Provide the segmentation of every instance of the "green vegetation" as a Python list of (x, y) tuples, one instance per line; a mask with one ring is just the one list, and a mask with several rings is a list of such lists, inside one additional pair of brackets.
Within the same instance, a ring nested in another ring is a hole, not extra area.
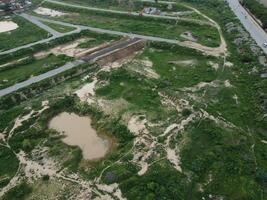
[[(35, 42), (39, 40), (47, 38), (50, 36), (47, 32), (31, 23), (21, 17), (17, 16), (13, 16), (12, 15), (11, 20), (19, 26), (18, 28), (9, 32), (0, 33), (0, 42), (1, 40), (0, 47), (0, 51), (2, 51), (6, 50), (20, 46), (30, 43)], [(4, 18), (0, 18), (1, 22)]]
[(163, 38), (178, 39), (178, 40), (183, 39), (180, 35), (187, 31), (191, 31), (193, 36), (197, 39), (199, 43), (209, 46), (214, 47), (219, 46), (220, 43), (219, 34), (216, 28), (208, 25), (201, 25), (195, 22), (185, 21), (179, 21), (157, 18), (135, 16), (124, 14), (119, 14), (97, 11), (89, 11), (85, 9), (81, 9), (65, 6), (49, 3), (45, 3), (44, 6), (50, 8), (67, 12), (72, 12), (80, 13), (77, 15), (69, 15), (62, 17), (56, 18), (58, 19), (75, 24), (87, 25), (94, 27), (133, 33), (147, 35), (163, 37)]
[(68, 32), (75, 30), (75, 27), (65, 26), (53, 23), (47, 22), (41, 22), (48, 26), (57, 31), (61, 33), (65, 33)]
[(244, 0), (242, 1), (241, 2), (243, 6), (244, 6), (254, 15), (262, 22), (262, 25), (264, 29), (267, 29), (267, 10), (265, 6), (260, 3), (256, 0)]
[[(104, 1), (89, 0), (85, 1), (81, 0), (66, 0), (68, 1), (63, 1), (72, 4), (76, 4), (80, 5), (96, 7), (110, 9), (117, 10), (137, 11), (137, 12), (141, 11), (144, 7), (155, 7), (155, 4), (152, 2), (144, 2), (136, 0), (131, 2), (114, 0), (102, 0)], [(188, 11), (189, 9), (181, 4), (177, 3), (177, 4), (172, 6), (172, 8), (168, 8), (168, 4), (157, 4), (156, 7), (160, 9), (162, 11), (170, 11), (168, 12), (175, 11), (177, 12), (182, 11)]]
[[(190, 199), (190, 192), (192, 191), (187, 191), (190, 187), (187, 182), (184, 176), (172, 168), (168, 163), (164, 162), (160, 162), (152, 167), (144, 176), (132, 176), (127, 179), (123, 180), (120, 186), (122, 191), (128, 199), (133, 199), (140, 200), (145, 199), (149, 200), (156, 199), (178, 199), (176, 200)], [(198, 197), (193, 194), (192, 196)], [(164, 178), (164, 184), (163, 181), (163, 176)]]
[(9, 148), (0, 146), (0, 158), (1, 162), (0, 169), (0, 188), (5, 187), (3, 186), (7, 185), (10, 180), (16, 173), (19, 163), (16, 157), (12, 151)]
[(70, 58), (64, 55), (55, 56), (51, 54), (47, 57), (39, 60), (35, 60), (34, 58), (29, 59), (25, 62), (19, 65), (16, 65), (5, 68), (0, 70), (0, 88), (4, 88), (6, 87), (25, 80), (32, 76), (34, 76), (45, 72), (61, 66), (66, 63), (66, 62), (71, 60)]
[[(228, 31), (225, 26), (230, 22), (241, 26), (223, 0), (184, 0), (185, 4), (193, 5), (219, 23), (222, 28), (228, 47), (226, 61), (231, 63), (226, 64), (224, 58), (204, 55), (194, 50), (174, 45), (156, 42), (151, 42), (141, 51), (118, 68), (109, 71), (101, 70), (100, 66), (87, 64), (63, 73), (55, 77), (36, 84), (0, 99), (0, 132), (9, 131), (13, 125), (16, 118), (42, 108), (41, 101), (49, 100), (49, 108), (40, 115), (36, 114), (17, 128), (9, 141), (11, 150), (5, 147), (0, 148), (0, 163), (4, 163), (0, 168), (0, 179), (8, 176), (7, 182), (1, 182), (2, 186), (6, 185), (18, 168), (18, 162), (14, 154), (23, 150), (29, 159), (38, 162), (46, 157), (54, 159), (60, 167), (57, 172), (70, 178), (69, 174), (77, 173), (80, 178), (68, 183), (76, 186), (62, 187), (64, 180), (44, 175), (34, 183), (33, 189), (24, 181), (6, 193), (3, 199), (26, 199), (29, 192), (32, 196), (49, 192), (53, 193), (49, 199), (68, 199), (81, 193), (81, 187), (76, 180), (89, 181), (93, 190), (92, 197), (111, 194), (100, 189), (95, 185), (118, 183), (122, 196), (130, 200), (143, 199), (149, 200), (160, 199), (196, 200), (203, 199), (250, 200), (267, 200), (267, 120), (263, 116), (266, 112), (267, 79), (260, 79), (260, 74), (262, 67), (258, 62), (258, 55), (252, 53), (248, 41), (239, 45), (231, 43), (241, 35), (238, 30)], [(91, 116), (92, 126), (100, 133), (112, 137), (118, 144), (115, 150), (111, 152), (101, 161), (83, 161), (81, 151), (78, 147), (69, 146), (62, 142), (62, 136), (48, 128), (48, 121), (62, 111), (77, 113), (81, 116)], [(93, 77), (97, 77), (96, 95), (92, 97), (96, 103), (82, 102), (72, 94), (86, 84), (91, 82)], [(97, 38), (80, 45), (87, 48), (104, 41), (114, 40), (113, 36), (95, 34), (86, 32), (83, 36)], [(141, 116), (134, 126), (141, 129), (134, 135), (126, 128), (133, 116)], [(39, 62), (45, 64), (45, 60), (26, 60), (23, 65), (5, 69), (0, 74), (8, 70), (16, 70), (32, 63)], [(179, 167), (169, 159), (167, 153), (170, 149), (175, 151)], [(143, 175), (139, 175), (143, 161), (148, 164), (148, 169)], [(47, 149), (46, 153), (35, 156), (39, 150)], [(165, 135), (166, 130), (173, 126), (178, 126)], [(51, 56), (45, 59), (54, 59), (57, 63), (57, 57)], [(99, 18), (101, 22), (102, 16), (95, 15), (95, 21)], [(157, 75), (150, 77), (148, 71)], [(50, 190), (40, 190), (49, 186)], [(95, 1), (100, 4), (108, 1)], [(151, 23), (144, 20), (144, 24)], [(127, 18), (126, 22), (133, 20)], [(90, 78), (85, 80), (85, 75)], [(56, 189), (52, 190), (54, 184)], [(12, 169), (7, 168), (12, 165)]]
[(16, 186), (10, 190), (4, 195), (3, 200), (18, 200), (18, 199), (22, 200), (26, 199), (28, 195), (32, 192), (32, 189), (26, 182), (22, 182), (22, 183)]
[(109, 42), (116, 41), (114, 40), (118, 40), (121, 38), (118, 36), (112, 35), (100, 34), (97, 34), (93, 35), (88, 35), (89, 37), (93, 37), (88, 39), (90, 40), (80, 43), (79, 46), (81, 48), (91, 48), (99, 45), (102, 44)]
[(32, 57), (33, 54), (37, 52), (47, 50), (53, 47), (70, 42), (74, 40), (79, 38), (84, 37), (96, 38), (100, 40), (115, 40), (120, 39), (120, 36), (117, 36), (108, 34), (92, 32), (87, 30), (86, 30), (81, 31), (81, 32), (68, 35), (52, 40), (46, 43), (38, 44), (35, 45), (30, 48), (18, 50), (18, 51), (0, 56), (0, 61), (1, 65), (12, 61), (21, 59), (27, 57), (27, 56)]

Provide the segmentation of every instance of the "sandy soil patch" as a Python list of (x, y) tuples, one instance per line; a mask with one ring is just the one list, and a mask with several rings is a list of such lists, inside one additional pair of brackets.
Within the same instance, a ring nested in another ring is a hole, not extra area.
[(0, 33), (11, 31), (17, 29), (19, 26), (15, 23), (12, 21), (0, 21)]
[(101, 68), (99, 72), (104, 71), (109, 72), (114, 69), (117, 69), (121, 67), (125, 64), (130, 62), (130, 60), (131, 62), (134, 56), (129, 56), (129, 57), (118, 60), (114, 62), (109, 63), (105, 65), (101, 66)]
[(228, 88), (233, 87), (229, 80), (225, 80), (227, 81), (224, 81), (224, 86)]
[(238, 96), (235, 94), (232, 98), (235, 100), (236, 104), (239, 104)]
[(216, 71), (219, 69), (219, 64), (217, 63), (215, 63), (211, 61), (209, 61), (208, 64), (210, 66)]
[(133, 116), (128, 123), (128, 126), (127, 126), (130, 131), (131, 132), (136, 135), (138, 135), (143, 132), (147, 134), (148, 133), (149, 133), (146, 127), (147, 120), (145, 120), (147, 119), (143, 117), (145, 116)]
[(221, 83), (217, 80), (210, 82), (201, 82), (194, 86), (190, 87), (182, 88), (182, 91), (196, 92), (204, 88), (209, 87), (218, 87), (220, 84)]
[(230, 62), (225, 62), (224, 66), (227, 67), (232, 67), (234, 64)]
[(176, 155), (175, 149), (167, 148), (167, 159), (173, 164), (175, 169), (181, 172), (182, 170), (180, 166), (180, 157), (177, 153)]
[(81, 101), (85, 102), (85, 101), (89, 104), (91, 104), (95, 102), (95, 99), (94, 101), (93, 96), (95, 96), (95, 91), (96, 85), (98, 81), (95, 77), (94, 80), (92, 82), (85, 85), (80, 89), (75, 92), (75, 94), (79, 97)]
[(133, 61), (126, 66), (132, 71), (141, 74), (139, 75), (144, 75), (149, 78), (157, 79), (161, 76), (155, 72), (152, 67), (153, 67), (153, 62), (147, 58), (146, 58), (142, 60), (136, 60), (138, 59), (132, 60)]
[(120, 115), (121, 112), (129, 107), (130, 104), (124, 99), (120, 98), (120, 99), (109, 100), (103, 99), (98, 99), (97, 102), (98, 106), (100, 107), (103, 112), (109, 115)]
[(146, 58), (142, 60), (141, 61), (141, 62), (144, 66), (149, 67), (151, 67), (149, 68), (153, 67), (153, 62), (147, 58)]
[(38, 162), (34, 161), (28, 159), (26, 155), (22, 150), (17, 156), (20, 162), (24, 167), (25, 176), (31, 181), (35, 180), (36, 178), (40, 178), (45, 175), (49, 175), (51, 177), (55, 176), (58, 170), (55, 163), (54, 162), (50, 160), (46, 160), (45, 163), (45, 165), (40, 165)]
[(81, 38), (79, 39), (78, 39), (66, 44), (60, 45), (48, 50), (49, 51), (42, 51), (35, 54), (34, 55), (35, 58), (40, 59), (45, 57), (52, 53), (55, 55), (60, 55), (64, 54), (71, 57), (76, 57), (76, 55), (78, 55), (82, 52), (86, 50), (86, 49), (77, 47), (80, 46), (78, 45), (89, 40), (93, 40), (90, 38)]
[(198, 63), (197, 60), (191, 59), (193, 60), (188, 60), (174, 61), (170, 61), (167, 63), (176, 65), (181, 66), (186, 66), (184, 67), (188, 66), (192, 66), (190, 67), (194, 66)]
[(54, 17), (58, 17), (66, 15), (68, 15), (68, 13), (65, 13), (55, 10), (43, 7), (39, 7), (33, 11), (36, 13), (42, 15)]
[(17, 60), (15, 60), (10, 62), (0, 65), (0, 68), (2, 68), (14, 65), (14, 64), (18, 64), (25, 60), (29, 58), (28, 56)]
[(82, 43), (92, 40), (95, 40), (92, 38), (80, 38), (69, 43), (57, 46), (47, 51), (42, 51), (35, 54), (34, 55), (35, 58), (40, 59), (45, 57), (52, 53), (52, 54), (57, 55), (61, 55), (63, 54), (68, 56), (71, 57), (79, 58), (88, 54), (94, 53), (95, 52), (109, 45), (108, 41), (104, 43), (90, 48), (81, 48), (78, 46)]

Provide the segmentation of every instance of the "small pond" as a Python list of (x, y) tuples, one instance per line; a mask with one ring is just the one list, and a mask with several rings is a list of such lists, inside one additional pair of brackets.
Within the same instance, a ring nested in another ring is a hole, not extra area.
[(82, 117), (74, 113), (63, 112), (52, 119), (49, 124), (49, 128), (54, 129), (65, 136), (62, 140), (65, 143), (72, 146), (79, 146), (82, 151), (84, 159), (91, 160), (98, 159), (104, 157), (109, 150), (112, 142), (108, 138), (104, 138), (99, 136), (96, 131), (91, 125), (91, 119), (88, 117)]

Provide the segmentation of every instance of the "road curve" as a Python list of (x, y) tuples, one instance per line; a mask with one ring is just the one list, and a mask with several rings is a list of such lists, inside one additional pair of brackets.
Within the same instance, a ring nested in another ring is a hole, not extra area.
[(228, 4), (235, 14), (239, 19), (245, 28), (250, 34), (251, 36), (262, 49), (267, 56), (267, 48), (264, 48), (263, 45), (264, 42), (267, 42), (267, 34), (262, 28), (253, 18), (247, 11), (239, 2), (238, 0), (227, 0)]
[[(76, 26), (80, 28), (85, 30), (86, 29), (93, 32), (110, 34), (115, 35), (123, 36), (127, 36), (131, 38), (137, 38), (147, 40), (149, 41), (164, 42), (171, 44), (175, 44), (184, 47), (198, 50), (208, 55), (215, 56), (220, 56), (224, 54), (226, 50), (226, 48), (224, 44), (224, 40), (222, 40), (222, 44), (218, 47), (210, 47), (204, 46), (198, 43), (189, 41), (184, 41), (184, 42), (177, 40), (173, 39), (169, 39), (153, 36), (143, 35), (131, 33), (122, 32), (120, 31), (110, 30), (99, 28), (95, 28), (90, 26), (78, 25), (71, 24), (67, 22), (63, 22), (50, 19), (46, 18), (42, 18), (33, 16), (31, 16), (39, 20), (48, 22), (62, 25), (67, 26)], [(219, 32), (221, 36), (221, 40), (223, 37), (219, 28)]]
[[(80, 9), (84, 9), (92, 11), (108, 12), (109, 13), (120, 14), (136, 16), (138, 16), (141, 14), (138, 12), (131, 12), (116, 10), (107, 9), (94, 7), (78, 5), (77, 4), (73, 4), (60, 1), (52, 0), (46, 0), (44, 1), (48, 2), (64, 6), (76, 8)], [(157, 18), (164, 19), (181, 21), (190, 22), (196, 23), (202, 25), (206, 25), (213, 26), (213, 24), (208, 21), (198, 20), (199, 19), (188, 18), (177, 16), (169, 16), (159, 15), (147, 14), (143, 13), (143, 17)]]
[[(63, 37), (67, 35), (71, 35), (72, 34), (81, 32), (81, 30), (86, 29), (81, 26), (71, 25), (67, 25), (73, 27), (74, 27), (77, 29), (66, 33), (59, 33), (54, 30), (51, 28), (40, 22), (41, 20), (33, 16), (29, 15), (25, 13), (23, 13), (19, 15), (24, 18), (34, 24), (47, 31), (52, 34), (52, 36), (48, 38), (40, 40), (35, 42), (20, 46), (15, 48), (0, 52), (0, 56), (8, 54), (13, 53), (20, 50), (29, 48), (34, 46), (38, 44), (41, 44), (49, 42), (55, 39)], [(44, 19), (43, 21), (45, 21)]]
[(88, 56), (83, 57), (82, 59), (71, 62), (69, 62), (62, 66), (56, 69), (51, 70), (43, 74), (32, 77), (25, 81), (18, 83), (14, 85), (1, 90), (0, 91), (0, 98), (8, 94), (10, 94), (21, 89), (46, 79), (49, 78), (53, 77), (63, 72), (68, 70), (79, 66), (80, 65), (90, 61), (94, 61), (112, 52), (122, 48), (126, 47), (139, 41), (139, 39), (135, 38), (124, 41), (121, 41), (117, 43), (112, 46), (105, 48), (95, 53)]

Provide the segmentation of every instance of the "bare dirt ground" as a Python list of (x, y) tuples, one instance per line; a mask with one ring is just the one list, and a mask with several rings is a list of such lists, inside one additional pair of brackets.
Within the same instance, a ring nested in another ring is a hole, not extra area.
[(90, 48), (83, 48), (79, 47), (79, 45), (85, 42), (92, 41), (95, 39), (91, 38), (80, 38), (69, 43), (57, 46), (47, 51), (42, 51), (35, 54), (34, 55), (35, 58), (40, 59), (45, 57), (52, 53), (52, 54), (57, 55), (62, 55), (62, 54), (66, 55), (70, 57), (79, 58), (87, 54), (93, 53), (94, 52), (100, 49), (104, 48), (110, 44), (110, 43), (107, 42)]
[(12, 21), (0, 21), (0, 33), (7, 32), (17, 29), (19, 26), (17, 24)]
[(68, 15), (68, 13), (66, 13), (59, 11), (43, 7), (39, 7), (33, 11), (35, 12), (35, 13), (46, 16), (57, 17)]

